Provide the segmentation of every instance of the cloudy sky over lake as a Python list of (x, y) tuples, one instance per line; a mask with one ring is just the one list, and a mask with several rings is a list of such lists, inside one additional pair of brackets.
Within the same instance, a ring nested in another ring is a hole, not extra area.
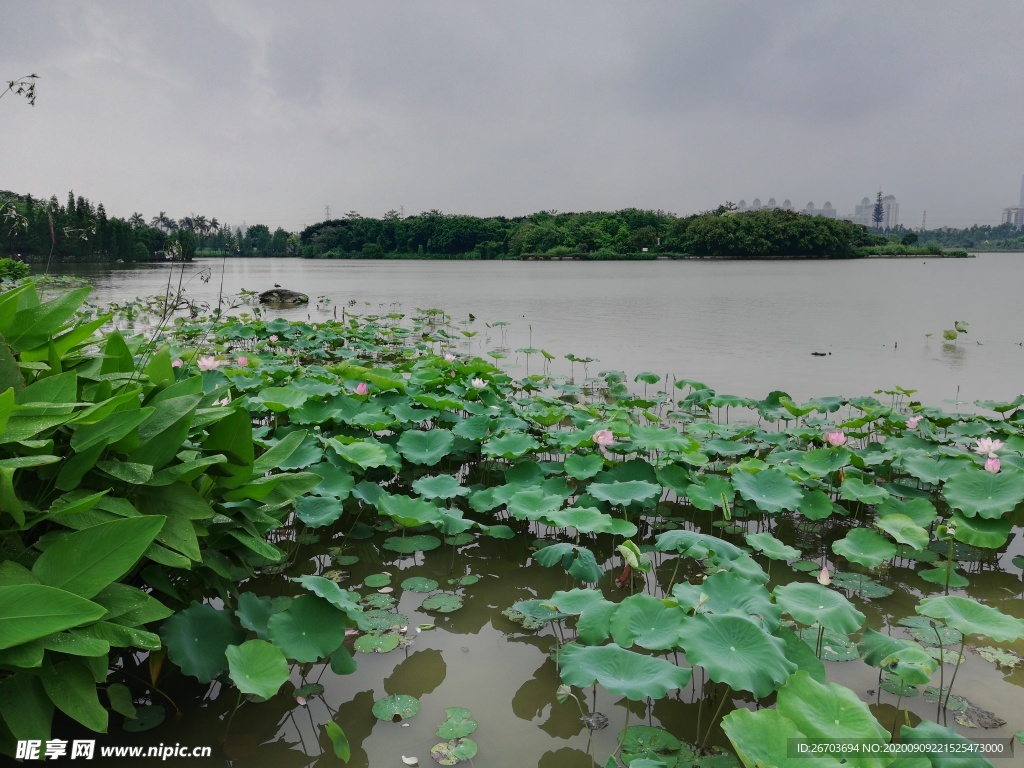
[(515, 216), (546, 209), (573, 211), (642, 207), (688, 214), (740, 199), (789, 199), (798, 207), (830, 201), (841, 214), (879, 190), (898, 197), (902, 224), (918, 228), (925, 210), (929, 227), (998, 223), (1002, 207), (1018, 204), (1024, 162), (1024, 7), (1019, 0), (861, 2), (603, 2), (387, 2), (268, 2), (241, 0), (0, 2), (0, 80), (38, 73), (36, 106), (8, 93), (0, 102), (0, 188), (64, 199), (70, 189), (106, 206), (109, 215), (201, 214), (233, 225), (263, 223), (291, 230), (353, 210), (372, 217), (394, 210)]

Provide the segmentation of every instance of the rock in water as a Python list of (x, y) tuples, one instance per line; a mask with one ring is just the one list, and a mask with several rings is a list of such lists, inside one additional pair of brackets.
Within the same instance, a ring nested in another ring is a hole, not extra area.
[(307, 295), (296, 291), (275, 287), (276, 288), (261, 293), (259, 297), (261, 303), (269, 304), (290, 305), (308, 304), (309, 298)]

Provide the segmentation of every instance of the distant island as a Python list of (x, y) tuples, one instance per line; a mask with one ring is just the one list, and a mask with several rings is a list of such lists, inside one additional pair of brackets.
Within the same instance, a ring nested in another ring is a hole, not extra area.
[(318, 259), (615, 260), (683, 259), (688, 258), (761, 259), (793, 258), (828, 259), (915, 255), (966, 256), (965, 248), (976, 250), (1024, 250), (1024, 234), (1010, 225), (920, 233), (900, 227), (891, 230), (873, 229), (852, 222), (780, 209), (738, 210), (730, 202), (699, 214), (680, 216), (658, 210), (625, 209), (617, 211), (572, 213), (544, 211), (521, 217), (481, 217), (430, 211), (404, 217), (394, 209), (378, 219), (354, 213), (313, 224), (298, 234), (260, 224), (234, 228), (216, 218), (193, 214), (176, 221), (162, 212), (148, 220), (139, 212), (128, 218), (108, 217), (103, 206), (70, 192), (64, 205), (54, 196), (46, 200), (0, 190), (0, 256), (24, 262), (103, 262), (190, 261), (198, 257), (297, 257)]

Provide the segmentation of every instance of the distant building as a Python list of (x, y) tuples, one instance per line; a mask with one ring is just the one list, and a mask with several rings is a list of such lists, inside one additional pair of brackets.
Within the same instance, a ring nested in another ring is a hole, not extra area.
[(821, 208), (816, 208), (813, 202), (809, 202), (801, 212), (810, 216), (819, 216), (827, 218), (837, 218), (837, 213), (830, 202), (825, 202)]
[(1008, 223), (1019, 229), (1024, 227), (1024, 205), (1003, 208), (1001, 223), (1006, 224)]
[[(859, 205), (855, 206), (855, 211), (853, 215), (846, 218), (854, 223), (871, 228), (875, 228), (874, 212), (877, 201), (864, 197)], [(883, 229), (891, 229), (899, 226), (899, 204), (893, 195), (882, 196), (883, 217), (878, 226)]]

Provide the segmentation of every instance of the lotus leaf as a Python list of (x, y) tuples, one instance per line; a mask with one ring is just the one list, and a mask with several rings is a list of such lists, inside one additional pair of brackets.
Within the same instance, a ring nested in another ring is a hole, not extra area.
[(650, 650), (666, 650), (676, 645), (678, 631), (682, 626), (685, 617), (682, 611), (675, 607), (667, 606), (664, 601), (646, 594), (636, 594), (625, 598), (611, 616), (610, 629), (613, 640), (621, 647), (628, 648), (635, 644)]
[(632, 480), (619, 482), (603, 483), (594, 482), (588, 488), (588, 493), (595, 498), (619, 506), (625, 506), (634, 502), (646, 503), (650, 502), (662, 493), (661, 485), (641, 480)]
[(388, 573), (378, 573), (366, 577), (364, 580), (365, 585), (372, 588), (376, 588), (383, 587), (391, 583), (393, 577)]
[(678, 756), (683, 747), (682, 742), (664, 729), (643, 725), (631, 726), (620, 733), (618, 738), (621, 748), (623, 762), (630, 766), (641, 765), (643, 760), (664, 766), (670, 763), (676, 766)]
[(403, 432), (396, 445), (397, 449), (405, 459), (414, 464), (431, 466), (436, 464), (451, 452), (454, 445), (454, 436), (451, 431), (444, 429), (434, 429), (427, 431), (408, 430)]
[(288, 680), (290, 672), (288, 663), (283, 652), (269, 642), (259, 639), (245, 641), (239, 646), (231, 645), (226, 648), (226, 655), (229, 666), (229, 676), (240, 692), (268, 699), (275, 695), (283, 684)]
[(995, 519), (1011, 511), (1024, 500), (1024, 472), (1007, 469), (996, 474), (971, 466), (950, 477), (943, 487), (943, 495), (950, 506), (961, 511), (966, 518), (978, 516), (987, 519)]
[(421, 605), (423, 610), (445, 613), (453, 612), (461, 608), (463, 604), (463, 599), (461, 596), (448, 593), (438, 593), (425, 599)]
[(763, 532), (754, 534), (748, 534), (745, 538), (746, 543), (754, 549), (761, 552), (770, 559), (777, 560), (788, 560), (800, 557), (800, 550), (785, 544), (769, 533)]
[(917, 550), (922, 550), (928, 545), (930, 538), (928, 531), (918, 525), (910, 518), (902, 514), (896, 513), (877, 518), (875, 526), (889, 534), (897, 542), (908, 545)]
[(764, 709), (754, 712), (744, 708), (740, 708), (723, 717), (722, 727), (741, 760), (747, 768), (759, 768), (764, 765), (776, 768), (840, 768), (841, 764), (837, 759), (828, 756), (804, 755), (788, 756), (792, 740), (809, 738), (791, 720), (773, 709)]
[(821, 520), (830, 516), (836, 506), (829, 495), (820, 489), (805, 490), (802, 498), (798, 506), (798, 510), (802, 516), (810, 520), (815, 521)]
[(550, 567), (558, 563), (573, 577), (585, 582), (595, 583), (601, 579), (602, 572), (597, 564), (595, 556), (589, 549), (566, 543), (561, 543), (548, 546), (536, 551), (532, 556), (535, 561), (545, 567)]
[(784, 510), (796, 510), (800, 505), (803, 495), (799, 485), (781, 470), (773, 468), (754, 473), (739, 471), (733, 473), (732, 484), (742, 497), (752, 502), (762, 511), (769, 514), (776, 514)]
[(457, 739), (467, 736), (475, 731), (478, 726), (477, 721), (473, 719), (471, 711), (464, 708), (454, 707), (445, 709), (447, 720), (438, 727), (436, 734), (439, 738), (450, 739)]
[(469, 738), (460, 738), (437, 744), (431, 750), (431, 755), (438, 764), (448, 766), (471, 760), (477, 753), (477, 744)]
[(449, 475), (443, 474), (438, 476), (423, 477), (413, 482), (412, 487), (422, 498), (429, 499), (439, 498), (444, 500), (466, 495), (471, 491), (459, 483), (457, 479)]
[(573, 454), (566, 457), (564, 464), (564, 469), (566, 474), (578, 480), (586, 480), (597, 474), (604, 467), (604, 460), (600, 455), (594, 454), (585, 455), (577, 454)]
[(363, 469), (383, 466), (388, 461), (388, 455), (382, 446), (374, 442), (366, 441), (359, 441), (348, 444), (344, 444), (335, 439), (331, 439), (328, 444), (342, 459)]
[(328, 601), (312, 595), (302, 595), (294, 600), (286, 610), (272, 615), (268, 621), (268, 634), (271, 641), (289, 658), (302, 662), (313, 662), (326, 657), (338, 647), (347, 627), (346, 616)]
[(965, 460), (948, 457), (933, 458), (929, 453), (915, 452), (906, 455), (899, 460), (899, 464), (903, 470), (913, 477), (923, 482), (935, 485), (947, 480), (965, 466)]
[(121, 728), (127, 732), (142, 732), (153, 729), (163, 723), (166, 718), (166, 709), (160, 705), (141, 705), (136, 707), (136, 714), (134, 718), (126, 718)]
[(770, 635), (748, 618), (735, 615), (705, 615), (687, 618), (678, 632), (680, 643), (690, 662), (704, 667), (710, 679), (727, 684), (734, 689), (750, 691), (759, 698), (766, 696), (777, 689), (798, 667), (785, 656), (785, 643), (780, 639)]
[(954, 567), (947, 565), (942, 565), (932, 569), (919, 571), (918, 576), (924, 580), (933, 584), (944, 585), (948, 582), (949, 586), (953, 588), (962, 588), (969, 585), (970, 581)]
[(837, 448), (823, 448), (810, 450), (801, 454), (795, 463), (810, 474), (817, 477), (824, 477), (850, 464), (853, 454), (848, 449), (841, 447)]
[[(416, 552), (420, 552), (429, 551), (440, 547), (441, 542), (437, 537), (425, 534), (400, 537), (389, 537), (384, 541), (383, 548), (394, 552), (408, 554)], [(368, 583), (367, 581), (368, 586), (373, 586)]]
[(563, 509), (544, 515), (543, 519), (545, 523), (555, 527), (571, 527), (583, 533), (604, 532), (627, 538), (634, 536), (638, 530), (634, 523), (617, 518), (593, 508), (583, 507), (575, 507), (567, 509)]
[(880, 518), (895, 514), (903, 515), (909, 518), (919, 527), (926, 529), (937, 519), (937, 513), (933, 504), (925, 499), (911, 499), (907, 501), (903, 501), (890, 497), (881, 504), (877, 506), (876, 511)]
[(583, 688), (599, 683), (612, 694), (625, 696), (633, 702), (649, 697), (656, 699), (662, 698), (669, 690), (685, 688), (690, 682), (692, 671), (687, 668), (681, 668), (663, 659), (643, 655), (623, 649), (616, 645), (594, 646), (582, 646), (572, 643), (562, 649), (559, 656), (561, 678), (567, 684)]
[[(190, 607), (166, 619), (160, 628), (160, 637), (167, 648), (170, 659), (180, 667), (182, 671), (197, 678), (200, 682), (208, 683), (229, 667), (225, 651), (229, 645), (237, 645), (245, 640), (245, 632), (233, 623), (231, 611), (217, 609), (209, 605), (193, 602)], [(339, 644), (336, 640), (332, 648)]]
[(846, 477), (840, 487), (840, 498), (847, 500), (860, 502), (871, 505), (881, 504), (890, 494), (882, 487), (866, 483), (854, 477)]
[(420, 711), (420, 703), (415, 697), (404, 695), (391, 695), (375, 702), (372, 708), (373, 715), (380, 720), (398, 722), (415, 716)]
[(888, 671), (898, 677), (903, 683), (913, 685), (923, 685), (931, 682), (931, 676), (937, 668), (937, 662), (919, 645), (911, 641), (890, 637), (869, 628), (864, 631), (857, 648), (865, 662), (874, 667)]
[(992, 607), (982, 604), (971, 598), (951, 596), (943, 596), (923, 599), (915, 608), (918, 613), (931, 618), (943, 619), (947, 625), (967, 635), (974, 634), (988, 637), (998, 642), (1011, 642), (1024, 636), (1024, 619), (1009, 616)]
[(927, 756), (933, 768), (993, 768), (993, 764), (980, 755), (981, 753), (970, 750), (971, 742), (953, 730), (931, 721), (924, 720), (915, 727), (905, 725), (900, 727), (900, 737), (903, 742), (910, 744), (944, 744), (964, 745), (965, 751), (961, 753), (956, 753), (943, 746), (934, 753)]
[(896, 557), (896, 546), (891, 542), (875, 532), (865, 528), (855, 528), (847, 533), (844, 538), (833, 542), (832, 548), (835, 553), (844, 557), (848, 560), (870, 568), (875, 567), (886, 561)]
[(954, 537), (956, 541), (975, 547), (991, 549), (1000, 549), (1006, 542), (1013, 524), (1009, 516), (993, 519), (986, 519), (982, 517), (966, 517), (958, 512), (953, 514), (952, 520), (955, 524)]
[(842, 634), (848, 634), (860, 628), (865, 620), (865, 616), (854, 607), (846, 597), (819, 584), (794, 582), (776, 587), (773, 593), (779, 606), (801, 624), (808, 626), (818, 625)]
[(321, 497), (317, 496), (304, 496), (295, 500), (295, 508), (296, 516), (310, 528), (317, 528), (335, 523), (340, 517), (344, 510), (341, 498), (330, 496)]
[(483, 454), (491, 458), (517, 459), (539, 448), (540, 444), (533, 438), (527, 434), (520, 432), (511, 432), (499, 437), (493, 438), (484, 443), (482, 449)]
[(402, 588), (408, 591), (423, 593), (429, 593), (438, 589), (439, 585), (435, 580), (423, 577), (411, 577), (404, 580), (401, 584)]
[(391, 651), (398, 647), (400, 640), (398, 634), (388, 633), (369, 633), (359, 637), (355, 640), (354, 647), (357, 652), (366, 653), (386, 653)]
[(509, 513), (518, 519), (537, 520), (560, 509), (565, 501), (561, 496), (549, 494), (538, 488), (517, 491), (509, 500), (507, 506)]
[[(769, 631), (773, 631), (779, 626), (782, 610), (780, 606), (772, 602), (769, 593), (762, 584), (750, 581), (738, 574), (726, 571), (721, 571), (708, 576), (699, 587), (700, 599), (702, 603), (701, 611), (717, 614), (736, 614), (752, 620)], [(676, 587), (672, 593), (676, 595)]]
[(421, 499), (400, 495), (382, 494), (379, 500), (378, 509), (404, 527), (413, 528), (440, 520), (440, 511), (438, 507), (431, 503)]
[(699, 448), (699, 444), (691, 437), (681, 434), (674, 429), (665, 429), (655, 425), (649, 426), (629, 425), (629, 440), (638, 448), (645, 451), (684, 452), (693, 452)]

